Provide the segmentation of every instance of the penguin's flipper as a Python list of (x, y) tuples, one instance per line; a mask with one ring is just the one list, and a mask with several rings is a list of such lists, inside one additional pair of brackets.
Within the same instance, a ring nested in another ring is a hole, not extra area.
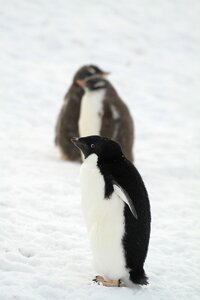
[(126, 191), (115, 181), (113, 181), (113, 187), (114, 191), (122, 201), (124, 201), (129, 207), (133, 215), (137, 220), (138, 218), (137, 213), (134, 205), (131, 199)]

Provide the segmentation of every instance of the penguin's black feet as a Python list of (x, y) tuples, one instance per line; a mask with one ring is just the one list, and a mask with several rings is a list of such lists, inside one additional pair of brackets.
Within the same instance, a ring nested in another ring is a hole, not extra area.
[(120, 287), (121, 281), (119, 280), (107, 280), (102, 277), (102, 276), (97, 275), (93, 281), (97, 282), (100, 286), (100, 284), (104, 286), (111, 287)]

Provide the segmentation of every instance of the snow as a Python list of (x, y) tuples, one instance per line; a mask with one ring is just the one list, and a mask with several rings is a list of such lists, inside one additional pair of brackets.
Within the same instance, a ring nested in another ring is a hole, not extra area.
[[(0, 64), (0, 126), (0, 300), (38, 300), (91, 299), (95, 300), (108, 299), (156, 299), (163, 300), (188, 299), (192, 300), (199, 299), (200, 293), (199, 280), (200, 276), (199, 201), (200, 190), (199, 183), (200, 165), (199, 156), (200, 144), (199, 140), (200, 118), (199, 84), (200, 74), (200, 2), (196, 0), (185, 0), (153, 1), (143, 0), (125, 1), (103, 0), (99, 1), (63, 0), (51, 1), (45, 0), (26, 1), (24, 0), (0, 1)], [(80, 207), (79, 164), (61, 161), (53, 143), (55, 122), (65, 93), (76, 70), (85, 63), (95, 63), (105, 70), (112, 72), (110, 79), (130, 108), (134, 118), (136, 129), (135, 157), (137, 166), (143, 176), (150, 196), (152, 211), (152, 230), (150, 246), (145, 268), (151, 284), (143, 288), (108, 288), (91, 283), (94, 274), (86, 230)]]

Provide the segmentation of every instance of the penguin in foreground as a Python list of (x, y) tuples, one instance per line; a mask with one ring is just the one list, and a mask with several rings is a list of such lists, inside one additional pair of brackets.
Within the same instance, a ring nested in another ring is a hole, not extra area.
[(135, 284), (144, 285), (148, 284), (148, 279), (144, 270), (144, 264), (148, 249), (150, 234), (150, 224), (151, 220), (149, 198), (144, 183), (139, 173), (135, 167), (124, 155), (119, 144), (112, 140), (104, 137), (96, 136), (87, 136), (89, 137), (75, 138), (71, 139), (72, 143), (81, 150), (85, 158), (80, 171), (82, 202), (82, 206), (90, 241), (93, 257), (93, 261), (95, 270), (98, 274), (94, 280), (98, 283), (107, 286), (120, 286), (121, 281), (129, 286), (131, 282)]
[(82, 99), (81, 106), (79, 122), (79, 130), (80, 136), (96, 135), (105, 136), (119, 142), (126, 157), (131, 161), (133, 161), (133, 155), (132, 151), (134, 138), (134, 132), (133, 121), (130, 113), (127, 106), (121, 99), (114, 88), (109, 81), (97, 75), (83, 80), (77, 80), (77, 83), (86, 91)]
[(62, 107), (57, 120), (56, 129), (55, 143), (60, 149), (63, 159), (67, 160), (76, 161), (80, 161), (81, 157), (80, 153), (76, 148), (75, 150), (73, 146), (70, 142), (70, 138), (74, 136), (79, 136), (78, 123), (80, 111), (80, 104), (84, 93), (84, 89), (79, 85), (77, 84), (77, 80), (83, 80), (91, 76), (97, 75), (101, 76), (105, 76), (110, 73), (103, 71), (95, 65), (85, 65), (78, 70), (75, 75), (71, 86), (66, 94), (64, 99), (64, 103)]

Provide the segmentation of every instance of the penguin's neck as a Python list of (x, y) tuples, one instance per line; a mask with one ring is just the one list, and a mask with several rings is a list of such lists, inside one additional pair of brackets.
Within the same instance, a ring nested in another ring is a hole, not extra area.
[(84, 160), (81, 166), (80, 171), (81, 195), (82, 193), (82, 207), (84, 215), (85, 215), (87, 226), (87, 227), (92, 225), (91, 224), (95, 222), (95, 217), (98, 212), (99, 207), (103, 205), (102, 201), (104, 198), (105, 189), (105, 185), (104, 180), (97, 165), (98, 158), (96, 154), (91, 154)]
[(99, 175), (100, 172), (97, 165), (98, 165), (98, 157), (97, 155), (93, 153), (94, 154), (90, 154), (87, 158), (84, 159), (82, 164), (81, 167), (80, 172), (81, 176), (84, 172), (87, 173), (88, 171), (87, 177), (91, 175), (92, 173), (96, 173), (96, 171)]
[(102, 122), (103, 103), (105, 95), (105, 90), (103, 89), (93, 91), (87, 90), (84, 95), (81, 102), (81, 106), (79, 124), (79, 130), (80, 136), (84, 136), (100, 134), (100, 133)]

